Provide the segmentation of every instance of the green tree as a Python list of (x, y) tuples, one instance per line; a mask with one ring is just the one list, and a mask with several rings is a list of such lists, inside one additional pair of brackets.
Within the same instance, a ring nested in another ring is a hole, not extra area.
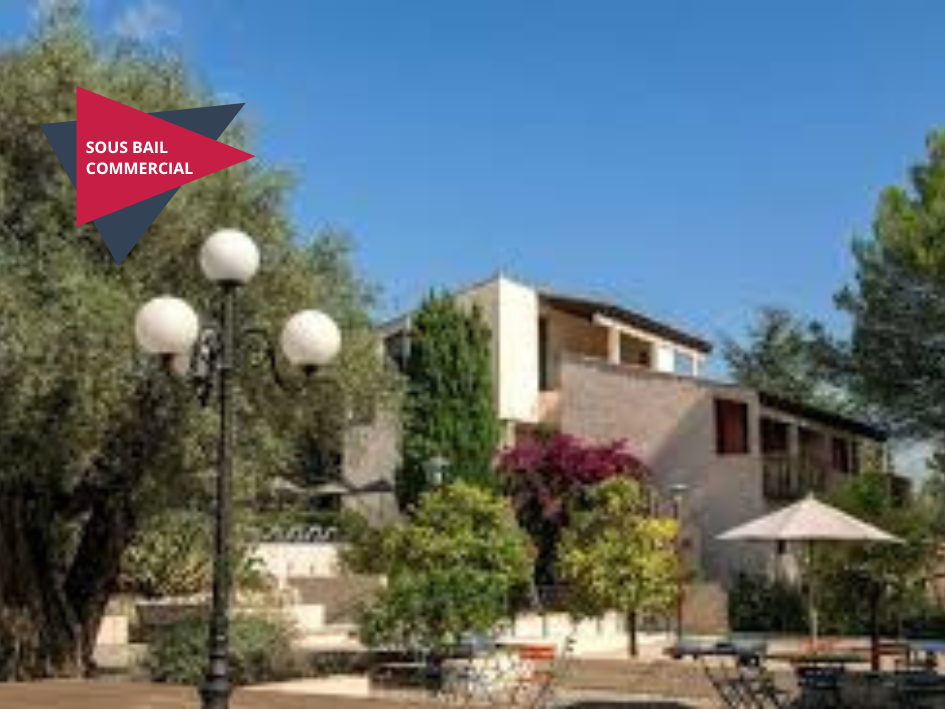
[(489, 632), (499, 622), (512, 616), (518, 602), (526, 598), (531, 574), (530, 548), (527, 536), (518, 526), (508, 501), (485, 490), (460, 481), (422, 496), (414, 514), (388, 531), (384, 544), (388, 585), (376, 603), (365, 610), (361, 620), (362, 638), (371, 646), (383, 645), (404, 648), (424, 647), (436, 650), (457, 642), (465, 632)]
[(428, 485), (428, 467), (431, 460), (442, 457), (448, 464), (449, 480), (462, 480), (489, 488), (494, 487), (493, 460), (498, 445), (500, 431), (494, 404), (490, 333), (478, 310), (466, 311), (446, 294), (430, 294), (411, 318), (408, 333), (410, 344), (405, 370), (408, 379), (404, 412), (401, 465), (397, 478), (398, 498), (403, 508), (415, 504)]
[[(200, 309), (209, 310), (216, 293), (199, 272), (198, 253), (205, 236), (223, 226), (240, 228), (258, 239), (265, 266), (239, 299), (244, 318), (275, 336), (284, 318), (301, 306), (319, 307), (337, 316), (345, 336), (344, 354), (330, 375), (291, 397), (275, 389), (263, 367), (242, 367), (239, 377), (240, 439), (238, 478), (241, 514), (265, 484), (265, 478), (299, 466), (298, 439), (305, 432), (338, 443), (347, 411), (373, 400), (387, 386), (356, 282), (352, 282), (343, 248), (333, 239), (308, 246), (287, 217), (288, 177), (253, 159), (182, 188), (120, 267), (116, 266), (93, 224), (75, 225), (75, 192), (39, 126), (46, 122), (75, 120), (75, 86), (81, 86), (148, 112), (221, 103), (192, 80), (178, 59), (140, 47), (108, 45), (89, 37), (76, 2), (52, 3), (29, 39), (0, 48), (0, 122), (0, 403), (0, 679), (78, 674), (86, 668), (103, 611), (119, 579), (123, 555), (139, 528), (158, 510), (207, 503), (215, 430), (214, 412), (198, 409), (186, 385), (157, 371), (157, 364), (135, 352), (132, 325), (136, 309), (149, 298), (168, 292), (180, 295)], [(221, 140), (248, 148), (244, 128), (234, 123)], [(244, 351), (244, 363), (256, 361), (253, 351)]]
[(856, 266), (855, 282), (838, 295), (838, 305), (853, 317), (850, 341), (835, 343), (838, 355), (837, 365), (862, 397), (879, 408), (889, 426), (903, 435), (942, 441), (945, 436), (945, 317), (945, 137), (943, 130), (928, 137), (926, 160), (912, 167), (907, 185), (886, 188), (879, 200), (870, 235), (854, 240), (853, 250)]
[(926, 467), (926, 476), (921, 489), (921, 494), (931, 512), (935, 531), (940, 538), (945, 537), (945, 449), (938, 447), (928, 459)]
[(737, 383), (795, 401), (835, 411), (847, 408), (848, 404), (841, 392), (834, 384), (818, 343), (817, 330), (785, 309), (766, 306), (758, 311), (755, 322), (749, 327), (744, 345), (730, 336), (723, 339), (722, 352), (731, 376)]
[(814, 569), (819, 596), (823, 599), (824, 616), (836, 623), (838, 632), (854, 633), (869, 631), (874, 640), (874, 653), (883, 624), (889, 626), (908, 612), (910, 603), (925, 596), (931, 568), (938, 546), (929, 509), (921, 500), (903, 505), (894, 500), (887, 474), (869, 470), (848, 482), (831, 495), (829, 501), (837, 507), (902, 539), (903, 544), (846, 544), (819, 548)]
[(666, 611), (676, 598), (679, 566), (674, 543), (678, 529), (676, 520), (654, 517), (642, 484), (624, 477), (608, 480), (592, 488), (586, 501), (573, 512), (569, 526), (564, 530), (559, 548), (559, 569), (568, 589), (567, 595), (573, 610), (580, 615), (598, 615), (608, 611), (619, 611), (626, 616), (629, 638), (628, 651), (631, 656), (637, 656), (637, 620), (642, 611)]

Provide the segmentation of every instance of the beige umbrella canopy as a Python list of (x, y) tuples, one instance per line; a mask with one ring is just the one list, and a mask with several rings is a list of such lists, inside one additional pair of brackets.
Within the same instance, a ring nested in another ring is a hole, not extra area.
[[(725, 541), (801, 542), (806, 545), (809, 559), (812, 555), (814, 543), (830, 542), (885, 543), (902, 543), (901, 539), (827, 504), (820, 502), (811, 494), (804, 499), (787, 507), (734, 528), (722, 534), (718, 538)], [(811, 578), (808, 595), (811, 635), (816, 641), (818, 630), (818, 623), (813, 583)]]
[(900, 539), (880, 529), (820, 501), (810, 495), (804, 499), (787, 507), (744, 524), (721, 534), (718, 539), (730, 541), (769, 541), (800, 542), (831, 541), (897, 543)]

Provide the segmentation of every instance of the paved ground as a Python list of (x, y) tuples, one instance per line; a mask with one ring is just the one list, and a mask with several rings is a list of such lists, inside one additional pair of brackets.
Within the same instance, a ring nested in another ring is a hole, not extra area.
[[(0, 684), (0, 709), (198, 709), (199, 705), (193, 689), (134, 683), (65, 681), (51, 681), (31, 684)], [(334, 696), (297, 696), (259, 691), (245, 691), (234, 694), (232, 709), (414, 709), (438, 706), (432, 703), (417, 701), (408, 703), (376, 699), (358, 699)], [(623, 700), (601, 696), (574, 697), (567, 705), (572, 709), (692, 709), (705, 705), (661, 700)]]
[[(194, 689), (134, 683), (65, 681), (50, 681), (30, 684), (0, 684), (0, 708), (5, 709), (198, 709), (199, 703)], [(378, 709), (383, 706), (400, 709), (410, 706), (390, 702), (336, 697), (290, 696), (283, 694), (259, 692), (236, 692), (232, 702), (233, 709)]]

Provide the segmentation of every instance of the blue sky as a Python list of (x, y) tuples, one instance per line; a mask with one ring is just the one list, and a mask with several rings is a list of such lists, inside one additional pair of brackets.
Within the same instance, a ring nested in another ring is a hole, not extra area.
[[(927, 131), (945, 124), (945, 55), (940, 51), (945, 2), (816, 2), (580, 0), (301, 0), (297, 2), (250, 0), (91, 0), (92, 21), (103, 32), (143, 33), (180, 48), (200, 76), (229, 101), (246, 101), (244, 115), (257, 133), (259, 159), (295, 169), (300, 181), (292, 204), (301, 225), (311, 230), (328, 225), (349, 229), (357, 239), (359, 265), (385, 289), (386, 312), (409, 306), (430, 286), (451, 286), (477, 280), (500, 269), (538, 283), (611, 297), (707, 335), (741, 332), (757, 304), (777, 303), (841, 326), (830, 297), (852, 274), (848, 245), (853, 232), (868, 229), (877, 193), (883, 186), (902, 181), (910, 164), (921, 157)], [(0, 8), (0, 37), (17, 36), (28, 22), (31, 2)]]

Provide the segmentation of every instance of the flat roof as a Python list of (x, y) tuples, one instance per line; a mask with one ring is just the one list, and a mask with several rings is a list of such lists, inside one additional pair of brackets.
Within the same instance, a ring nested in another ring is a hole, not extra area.
[(541, 299), (554, 308), (584, 318), (589, 318), (599, 314), (615, 320), (623, 321), (642, 331), (659, 336), (705, 354), (712, 352), (712, 344), (704, 339), (638, 312), (613, 303), (597, 299), (564, 294), (539, 288), (537, 291)]
[(767, 392), (758, 390), (759, 402), (764, 406), (840, 429), (846, 430), (871, 439), (882, 442), (888, 440), (888, 433), (879, 427), (852, 417), (792, 400)]

